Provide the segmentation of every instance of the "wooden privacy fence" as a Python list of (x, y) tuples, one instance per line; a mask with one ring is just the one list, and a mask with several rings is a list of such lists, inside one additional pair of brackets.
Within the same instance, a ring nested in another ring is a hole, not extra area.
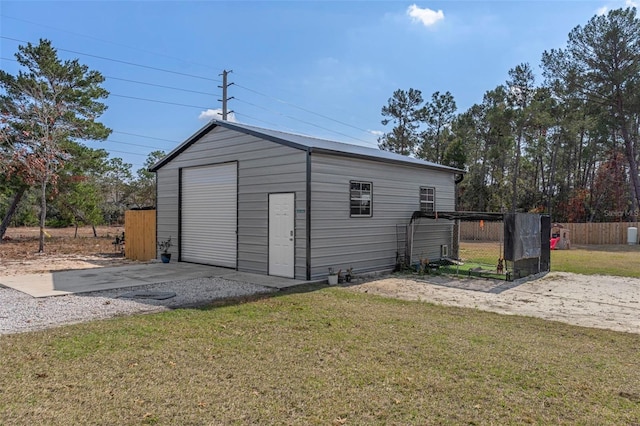
[(561, 225), (570, 231), (570, 239), (572, 244), (589, 244), (593, 245), (602, 244), (627, 244), (627, 231), (629, 227), (634, 227), (638, 228), (640, 222), (617, 222), (613, 223), (566, 223)]
[[(569, 231), (569, 237), (572, 245), (589, 245), (627, 244), (627, 229), (630, 227), (640, 228), (640, 222), (612, 222), (607, 223), (562, 223), (561, 225)], [(485, 222), (481, 228), (479, 222), (461, 222), (460, 231), (460, 239), (465, 240), (488, 241), (498, 241), (502, 238), (503, 230), (503, 222)]]
[(125, 257), (132, 260), (145, 261), (156, 258), (156, 210), (130, 210), (125, 212)]
[(504, 222), (499, 222), (461, 221), (460, 226), (460, 239), (464, 241), (466, 240), (481, 241), (499, 241), (503, 239), (503, 232)]

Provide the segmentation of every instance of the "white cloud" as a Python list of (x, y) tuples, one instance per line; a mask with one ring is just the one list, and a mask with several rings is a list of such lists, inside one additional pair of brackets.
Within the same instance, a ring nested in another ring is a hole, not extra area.
[[(614, 2), (617, 4), (613, 6), (609, 5), (606, 5), (601, 7), (596, 10), (596, 15), (601, 16), (605, 15), (610, 11), (612, 7), (616, 8), (618, 7), (622, 7), (622, 0), (621, 0)], [(640, 0), (625, 0), (624, 2), (624, 6), (627, 7), (636, 7), (636, 8), (640, 7)]]
[[(215, 119), (222, 120), (222, 109), (209, 109), (205, 111), (202, 111), (198, 117), (199, 120), (208, 121)], [(227, 121), (233, 122), (237, 122), (235, 115), (232, 111), (227, 114)]]
[(384, 132), (377, 130), (369, 130), (369, 134), (370, 133), (375, 136), (379, 136), (377, 137), (384, 135)]
[(414, 22), (419, 22), (428, 27), (435, 25), (438, 21), (444, 20), (444, 14), (442, 10), (435, 11), (428, 8), (421, 8), (414, 4), (407, 9), (407, 15), (411, 17)]

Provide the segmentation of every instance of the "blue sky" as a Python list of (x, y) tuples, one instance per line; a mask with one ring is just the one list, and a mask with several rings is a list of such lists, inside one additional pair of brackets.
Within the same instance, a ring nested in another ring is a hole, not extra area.
[(570, 30), (608, 9), (638, 4), (638, 0), (558, 1), (306, 1), (137, 1), (36, 2), (35, 1), (0, 1), (0, 64), (2, 69), (15, 74), (18, 68), (13, 56), (22, 41), (37, 43), (40, 38), (50, 39), (63, 59), (76, 59), (107, 76), (104, 86), (113, 94), (106, 101), (109, 108), (100, 120), (115, 131), (107, 141), (87, 144), (102, 148), (132, 164), (134, 171), (141, 167), (148, 153), (157, 148), (168, 152), (204, 125), (214, 110), (220, 108), (222, 69), (232, 70), (229, 106), (238, 122), (374, 147), (378, 133), (385, 131), (380, 111), (395, 89), (419, 88), (427, 99), (436, 91), (453, 93), (460, 113), (481, 100), (485, 92), (506, 81), (508, 69), (527, 61), (537, 70), (543, 50), (564, 47)]

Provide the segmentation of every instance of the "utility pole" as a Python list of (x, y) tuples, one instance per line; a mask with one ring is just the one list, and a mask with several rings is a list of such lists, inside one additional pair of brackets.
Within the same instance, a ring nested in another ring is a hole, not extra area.
[[(222, 88), (222, 99), (218, 100), (222, 102), (222, 120), (227, 121), (228, 110), (227, 105), (228, 100), (233, 99), (233, 97), (228, 97), (227, 92), (228, 86), (235, 84), (233, 83), (228, 83), (227, 80), (228, 74), (232, 72), (232, 70), (226, 71), (228, 70), (222, 70), (224, 71), (220, 74), (223, 78), (222, 85), (217, 87)], [(234, 111), (229, 111), (232, 112)]]

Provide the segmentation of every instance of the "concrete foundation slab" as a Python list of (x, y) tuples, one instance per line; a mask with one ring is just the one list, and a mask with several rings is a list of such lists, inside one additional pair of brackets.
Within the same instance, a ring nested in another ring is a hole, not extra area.
[(183, 262), (176, 262), (167, 264), (156, 263), (76, 270), (24, 275), (0, 277), (0, 284), (28, 294), (34, 297), (45, 297), (112, 289), (134, 287), (142, 285), (199, 278), (218, 277), (223, 277), (228, 280), (246, 282), (272, 288), (281, 289), (308, 283), (304, 281), (235, 271), (231, 269)]

